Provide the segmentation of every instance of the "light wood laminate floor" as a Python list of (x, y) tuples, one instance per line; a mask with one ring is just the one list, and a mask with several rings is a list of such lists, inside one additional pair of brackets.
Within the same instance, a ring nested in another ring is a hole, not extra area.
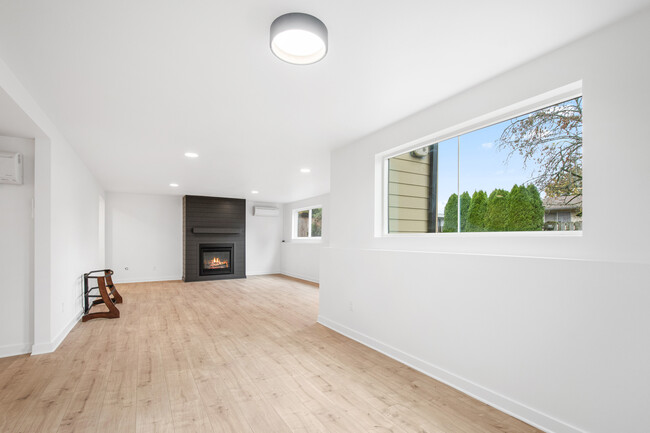
[(124, 298), (120, 319), (100, 319), (77, 324), (54, 354), (0, 358), (0, 432), (8, 432), (290, 432), (536, 432), (540, 431), (316, 323), (318, 304), (318, 288), (280, 276), (262, 276), (245, 279), (195, 283), (163, 282), (117, 285)]

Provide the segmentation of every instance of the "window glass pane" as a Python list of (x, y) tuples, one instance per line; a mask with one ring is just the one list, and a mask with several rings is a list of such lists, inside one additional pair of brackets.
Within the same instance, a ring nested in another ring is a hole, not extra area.
[[(461, 231), (470, 232), (565, 230), (581, 230), (582, 215), (582, 98), (568, 101), (460, 136), (460, 192)], [(548, 222), (562, 222), (571, 224), (545, 224)]]
[(445, 208), (450, 194), (457, 190), (457, 177), (458, 157), (457, 138), (421, 148), (388, 159), (388, 233), (430, 233), (444, 231)]
[(322, 208), (316, 208), (312, 210), (311, 235), (313, 237), (321, 237), (322, 223)]
[(309, 237), (309, 210), (305, 210), (297, 212), (297, 237)]
[(439, 149), (437, 198), (438, 204), (437, 208), (438, 220), (438, 232), (457, 232), (458, 208), (458, 138), (453, 138), (440, 143)]

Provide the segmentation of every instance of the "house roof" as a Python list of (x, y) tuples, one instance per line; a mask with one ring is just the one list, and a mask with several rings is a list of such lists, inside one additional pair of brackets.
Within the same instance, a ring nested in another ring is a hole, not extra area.
[(543, 200), (543, 204), (546, 211), (559, 211), (566, 210), (566, 211), (578, 209), (582, 208), (582, 196), (560, 196), (558, 197), (545, 197)]

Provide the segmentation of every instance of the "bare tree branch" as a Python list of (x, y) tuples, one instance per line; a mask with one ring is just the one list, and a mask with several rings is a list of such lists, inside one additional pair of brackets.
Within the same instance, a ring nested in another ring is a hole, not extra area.
[(549, 196), (570, 196), (572, 201), (582, 196), (582, 96), (563, 103), (556, 105), (513, 119), (496, 142), (498, 149), (509, 151), (504, 162), (508, 163), (513, 155), (517, 154), (523, 157), (524, 169), (532, 162), (538, 167), (530, 179), (538, 188)]

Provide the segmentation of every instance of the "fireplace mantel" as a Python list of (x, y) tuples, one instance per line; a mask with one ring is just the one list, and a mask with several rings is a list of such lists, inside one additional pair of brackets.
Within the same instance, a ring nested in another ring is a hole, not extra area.
[(191, 231), (195, 234), (241, 234), (242, 230), (240, 229), (222, 228), (200, 227), (194, 227)]

